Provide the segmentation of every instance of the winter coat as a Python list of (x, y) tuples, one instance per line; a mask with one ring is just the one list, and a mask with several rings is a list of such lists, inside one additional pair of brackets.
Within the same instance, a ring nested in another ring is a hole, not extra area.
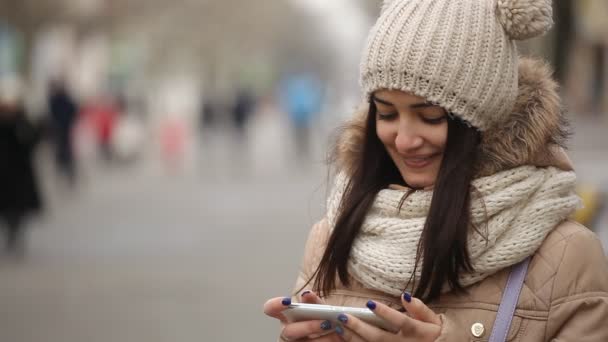
[[(572, 221), (566, 221), (556, 226), (533, 255), (508, 335), (507, 341), (608, 341), (608, 262), (598, 238), (588, 229)], [(475, 167), (477, 176), (484, 176), (523, 165), (555, 166), (565, 170), (572, 169), (569, 161), (559, 146), (565, 136), (563, 119), (557, 94), (557, 87), (550, 77), (550, 71), (543, 63), (521, 58), (519, 66), (519, 95), (514, 110), (503, 124), (483, 133), (479, 161)], [(511, 267), (500, 271), (477, 283), (467, 287), (465, 294), (449, 292), (427, 305), (440, 315), (443, 324), (441, 334), (437, 341), (488, 341)], [(351, 276), (351, 285), (347, 288), (337, 281), (337, 289), (323, 300), (332, 305), (362, 307), (371, 299), (396, 308), (401, 308), (400, 298), (366, 288)], [(313, 275), (323, 254), (331, 230), (325, 218), (314, 226), (309, 235), (302, 267), (294, 290), (300, 290)], [(364, 114), (356, 117), (344, 132), (339, 141), (338, 166), (348, 171), (360, 156), (363, 136), (364, 118)], [(300, 301), (297, 295), (293, 301)]]
[(26, 118), (22, 110), (15, 113), (0, 113), (0, 215), (8, 214), (21, 216), (29, 212), (39, 210), (41, 206), (38, 184), (32, 163), (33, 150), (38, 140), (39, 134), (35, 128)]
[[(549, 234), (540, 248), (532, 258), (508, 336), (507, 341), (608, 341), (608, 264), (599, 241), (592, 231), (572, 221), (566, 221)], [(487, 341), (494, 323), (510, 269), (505, 269), (467, 288), (467, 295), (448, 293), (436, 301), (428, 304), (441, 318), (443, 323), (441, 335), (436, 341)], [(324, 299), (328, 304), (341, 306), (364, 307), (368, 299), (384, 303), (396, 309), (403, 307), (399, 298), (365, 288), (352, 277), (349, 289), (339, 284), (336, 291)], [(312, 276), (322, 256), (329, 234), (329, 228), (325, 219), (314, 226), (306, 244), (304, 261), (294, 289), (299, 290)], [(472, 327), (481, 324), (484, 331), (480, 336), (473, 335)], [(300, 301), (295, 296), (293, 301)]]

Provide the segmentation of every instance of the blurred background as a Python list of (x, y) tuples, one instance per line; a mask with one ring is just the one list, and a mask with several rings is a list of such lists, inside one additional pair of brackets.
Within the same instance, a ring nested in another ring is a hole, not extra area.
[[(349, 117), (359, 102), (358, 64), (365, 37), (379, 11), (380, 0), (173, 0), (0, 0), (0, 222), (3, 248), (0, 257), (0, 341), (20, 342), (133, 341), (273, 341), (279, 325), (262, 314), (261, 307), (266, 298), (289, 294), (297, 273), (308, 229), (323, 215), (327, 175), (324, 159), (340, 122)], [(576, 217), (598, 233), (608, 247), (608, 213), (605, 206), (608, 183), (608, 20), (608, 3), (604, 0), (560, 0), (555, 2), (556, 27), (546, 36), (521, 45), (522, 54), (542, 56), (554, 65), (573, 130), (569, 152), (577, 170), (586, 207)]]

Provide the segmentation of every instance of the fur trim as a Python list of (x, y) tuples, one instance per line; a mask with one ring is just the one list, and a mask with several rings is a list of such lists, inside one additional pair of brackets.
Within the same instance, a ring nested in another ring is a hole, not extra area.
[[(551, 68), (543, 61), (521, 57), (518, 64), (519, 79), (518, 94), (514, 109), (502, 122), (483, 132), (479, 152), (479, 160), (476, 169), (477, 177), (488, 176), (500, 171), (524, 165), (553, 166), (568, 170), (572, 168), (563, 150), (565, 141), (569, 134), (567, 121), (562, 111), (557, 84), (552, 78)], [(367, 104), (357, 110), (353, 118), (344, 127), (338, 138), (334, 152), (334, 161), (339, 169), (350, 174), (360, 157), (365, 136), (366, 118), (369, 108)]]
[(345, 172), (348, 174), (352, 174), (355, 167), (362, 156), (362, 150), (365, 140), (366, 120), (369, 109), (369, 103), (358, 107), (353, 117), (341, 128), (331, 157), (334, 158), (330, 161), (336, 165), (337, 169)]
[(519, 79), (518, 94), (513, 112), (503, 122), (482, 133), (482, 141), (480, 147), (480, 157), (477, 172), (478, 176), (487, 176), (502, 170), (508, 169), (523, 165), (538, 165), (543, 166), (552, 165), (551, 161), (559, 159), (555, 153), (557, 145), (563, 148), (568, 135), (568, 124), (561, 107), (557, 84), (552, 78), (551, 68), (544, 62), (537, 60), (525, 58), (521, 58), (519, 64)]

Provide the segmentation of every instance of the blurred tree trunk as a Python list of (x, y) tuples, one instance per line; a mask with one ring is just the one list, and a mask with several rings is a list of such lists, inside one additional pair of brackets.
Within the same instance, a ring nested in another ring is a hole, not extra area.
[(555, 75), (559, 82), (563, 82), (567, 74), (567, 66), (568, 54), (570, 50), (573, 36), (573, 5), (572, 0), (560, 0), (554, 2), (554, 13), (556, 26), (555, 29), (554, 40), (555, 48), (554, 53)]

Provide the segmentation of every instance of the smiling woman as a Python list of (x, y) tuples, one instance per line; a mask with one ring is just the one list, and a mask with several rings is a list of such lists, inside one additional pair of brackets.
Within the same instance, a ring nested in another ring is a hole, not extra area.
[(380, 90), (374, 94), (372, 104), (376, 109), (376, 133), (398, 169), (406, 184), (413, 188), (429, 188), (433, 186), (440, 166), (448, 134), (447, 116), (445, 110), (438, 106), (426, 102), (423, 98), (401, 91)]
[[(449, 116), (440, 106), (431, 104), (422, 98), (403, 91), (381, 89), (373, 95), (365, 120), (363, 146), (360, 156), (346, 157), (353, 159), (354, 164), (344, 168), (350, 173), (339, 202), (340, 211), (330, 215), (335, 221), (333, 232), (321, 261), (314, 286), (323, 293), (329, 293), (336, 285), (333, 274), (338, 274), (342, 283), (348, 286), (350, 280), (347, 273), (349, 256), (360, 231), (351, 227), (361, 226), (373, 208), (378, 193), (387, 188), (397, 189), (405, 193), (397, 207), (401, 208), (409, 194), (417, 190), (442, 194), (447, 196), (433, 196), (428, 215), (418, 245), (415, 266), (422, 262), (422, 270), (415, 295), (428, 300), (436, 299), (444, 283), (448, 283), (456, 290), (462, 289), (457, 276), (462, 271), (471, 269), (466, 243), (469, 223), (470, 187), (474, 172), (470, 165), (475, 165), (480, 137), (478, 130), (467, 125), (455, 116)], [(348, 129), (355, 130), (362, 127), (355, 124)], [(401, 285), (409, 288), (412, 279)], [(436, 238), (447, 234), (443, 240)], [(335, 153), (341, 154), (339, 147)]]
[[(576, 175), (562, 149), (566, 124), (560, 109), (557, 87), (545, 63), (518, 57), (515, 41), (540, 35), (551, 27), (551, 2), (547, 0), (433, 0), (387, 0), (369, 38), (361, 63), (361, 85), (368, 101), (344, 128), (334, 150), (335, 181), (327, 203), (326, 216), (311, 230), (293, 297), (269, 299), (263, 307), (266, 314), (282, 321), (281, 340), (314, 341), (460, 341), (481, 340), (504, 341), (608, 340), (608, 327), (604, 323), (608, 305), (608, 264), (596, 235), (568, 219), (581, 202), (575, 192)], [(334, 320), (291, 322), (281, 313), (294, 301), (342, 306), (366, 306), (399, 331), (386, 331), (336, 309)], [(516, 278), (524, 289), (511, 286)]]

